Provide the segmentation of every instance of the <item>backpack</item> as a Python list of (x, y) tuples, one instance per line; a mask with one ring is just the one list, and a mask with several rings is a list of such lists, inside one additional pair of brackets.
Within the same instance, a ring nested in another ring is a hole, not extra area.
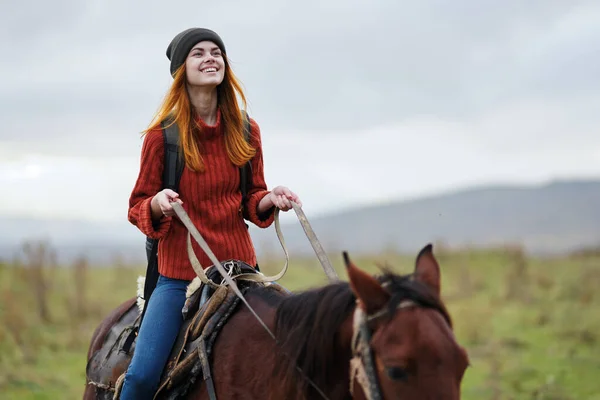
[[(168, 188), (178, 193), (179, 183), (184, 166), (184, 163), (179, 152), (179, 131), (176, 124), (167, 125), (167, 121), (162, 121), (163, 135), (165, 152), (162, 189)], [(143, 318), (151, 295), (156, 286), (159, 275), (158, 268), (157, 254), (158, 248), (158, 240), (146, 237), (146, 244), (147, 266), (144, 289), (144, 305), (140, 319), (140, 325)], [(242, 199), (241, 206), (245, 205), (248, 189), (251, 183), (252, 175), (251, 159), (242, 167), (240, 167), (240, 190), (242, 194)], [(246, 112), (242, 110), (242, 114), (244, 119), (244, 134), (246, 141), (249, 141), (251, 128), (249, 117)]]

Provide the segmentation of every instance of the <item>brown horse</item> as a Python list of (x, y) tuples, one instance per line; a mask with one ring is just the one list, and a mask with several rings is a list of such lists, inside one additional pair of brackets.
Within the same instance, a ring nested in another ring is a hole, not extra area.
[[(344, 252), (349, 282), (339, 282), (297, 294), (285, 295), (260, 287), (248, 289), (245, 296), (251, 306), (276, 336), (276, 342), (245, 306), (241, 306), (223, 327), (214, 345), (211, 359), (212, 377), (218, 400), (241, 399), (449, 399), (459, 399), (461, 382), (468, 363), (468, 356), (453, 335), (451, 319), (440, 297), (440, 269), (428, 244), (417, 256), (414, 274), (399, 276), (386, 269), (380, 277), (374, 277), (357, 268)], [(206, 386), (200, 378), (189, 392), (188, 399), (209, 399)]]

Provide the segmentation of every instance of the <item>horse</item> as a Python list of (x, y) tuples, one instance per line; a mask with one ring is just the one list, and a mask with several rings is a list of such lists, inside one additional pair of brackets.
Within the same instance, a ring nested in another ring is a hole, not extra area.
[[(251, 399), (325, 399), (334, 400), (357, 399), (363, 400), (460, 399), (462, 378), (469, 365), (468, 354), (454, 336), (452, 319), (441, 298), (440, 267), (433, 253), (433, 246), (429, 243), (417, 255), (413, 272), (406, 275), (394, 274), (389, 267), (380, 267), (380, 275), (371, 275), (356, 266), (344, 250), (343, 257), (348, 279), (294, 293), (284, 294), (259, 286), (249, 288), (243, 296), (256, 313), (252, 314), (246, 306), (240, 305), (223, 326), (213, 346), (211, 368), (215, 393), (218, 400)], [(87, 358), (100, 346), (99, 334), (111, 325), (126, 306), (115, 310), (94, 333)], [(191, 387), (185, 398), (195, 400), (210, 400), (206, 384), (199, 378)], [(84, 399), (95, 399), (93, 389), (87, 387)], [(272, 332), (274, 337), (256, 319), (257, 314)]]

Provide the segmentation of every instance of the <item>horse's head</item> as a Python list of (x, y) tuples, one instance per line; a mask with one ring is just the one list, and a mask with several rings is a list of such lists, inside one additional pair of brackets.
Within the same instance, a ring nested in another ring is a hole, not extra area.
[(351, 364), (351, 389), (355, 398), (380, 399), (459, 399), (461, 382), (468, 363), (466, 351), (457, 343), (453, 334), (451, 320), (440, 298), (440, 273), (439, 266), (432, 252), (432, 245), (427, 245), (418, 255), (413, 275), (401, 277), (388, 272), (379, 279), (374, 278), (356, 267), (345, 252), (344, 257), (351, 287), (357, 299), (353, 328), (353, 358)]

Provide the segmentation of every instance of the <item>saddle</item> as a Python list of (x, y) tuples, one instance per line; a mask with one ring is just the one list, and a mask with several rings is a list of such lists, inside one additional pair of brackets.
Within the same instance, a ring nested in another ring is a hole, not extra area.
[[(181, 311), (184, 321), (164, 369), (155, 399), (175, 399), (183, 396), (198, 379), (210, 371), (209, 362), (213, 344), (218, 334), (228, 319), (235, 311), (240, 300), (230, 287), (225, 285), (214, 288), (201, 282), (196, 277), (188, 287), (185, 304)], [(131, 343), (130, 333), (138, 331), (142, 307), (138, 298), (137, 304), (133, 301), (107, 333), (102, 346), (89, 360), (86, 369), (87, 383), (96, 387), (97, 399), (108, 400), (118, 400), (124, 377), (135, 350), (136, 335)], [(240, 260), (228, 260), (221, 263), (231, 277), (243, 273), (261, 273), (254, 268)], [(263, 286), (287, 295), (291, 292), (276, 283), (260, 283), (251, 281), (237, 280), (237, 286), (244, 294), (250, 287)], [(222, 283), (223, 278), (215, 267), (211, 266), (206, 271), (208, 278), (216, 283)]]

